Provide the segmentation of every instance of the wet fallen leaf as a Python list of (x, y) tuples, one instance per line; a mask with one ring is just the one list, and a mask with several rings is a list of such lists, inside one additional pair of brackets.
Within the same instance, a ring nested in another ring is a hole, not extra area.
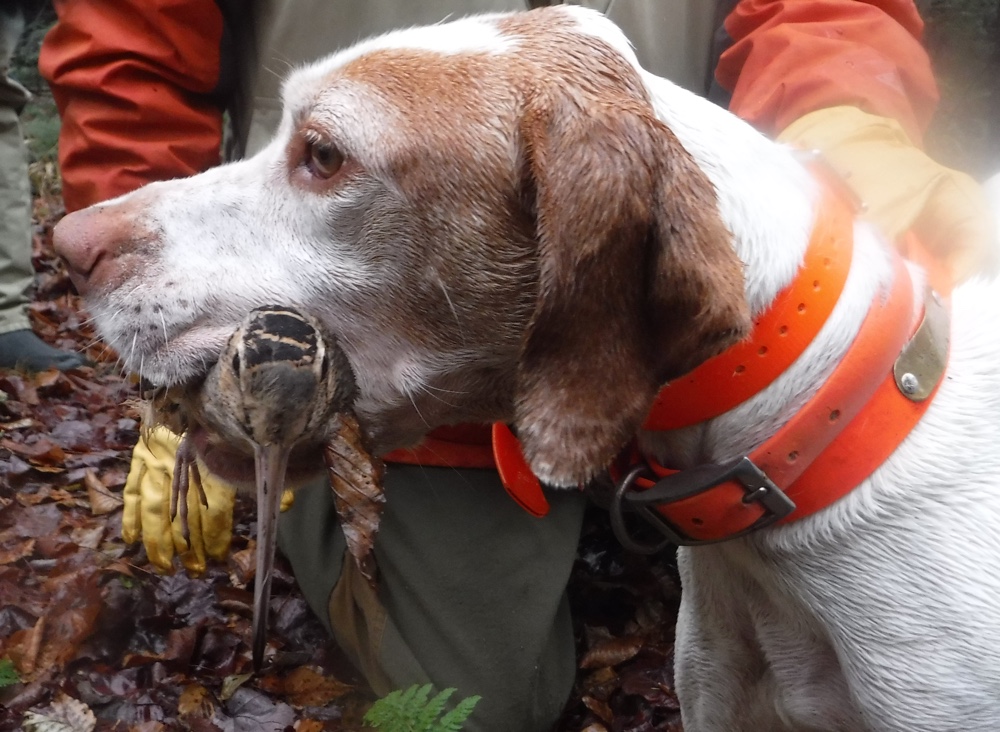
[(5, 653), (10, 657), (19, 673), (24, 677), (29, 679), (33, 677), (42, 643), (45, 626), (45, 617), (43, 616), (30, 628), (14, 632), (4, 645)]
[(180, 695), (177, 708), (178, 714), (181, 718), (195, 718), (210, 719), (216, 714), (217, 706), (211, 692), (204, 686), (200, 684), (190, 684), (185, 686)]
[(0, 446), (20, 456), (36, 467), (45, 467), (62, 469), (61, 464), (66, 459), (66, 454), (59, 446), (43, 435), (35, 435), (33, 439), (23, 443), (8, 439), (0, 439)]
[(340, 423), (334, 437), (326, 447), (324, 455), (335, 500), (335, 505), (350, 553), (355, 560), (362, 574), (369, 582), (374, 583), (377, 570), (372, 549), (385, 501), (382, 483), (384, 468), (382, 462), (371, 454), (365, 445), (364, 438), (356, 418), (352, 414), (342, 413), (338, 415)]
[(96, 718), (92, 711), (83, 703), (64, 694), (60, 693), (48, 707), (37, 712), (30, 711), (26, 713), (23, 722), (25, 732), (91, 732), (96, 727)]
[(231, 575), (234, 585), (245, 587), (252, 579), (255, 573), (256, 551), (256, 541), (252, 541), (245, 549), (230, 553), (230, 564), (233, 568)]
[(53, 368), (35, 374), (33, 380), (35, 386), (40, 393), (52, 394), (53, 387), (59, 385), (63, 387), (57, 392), (63, 395), (68, 393), (67, 388), (68, 382), (65, 375), (61, 372)]
[(45, 673), (59, 672), (76, 654), (82, 642), (86, 640), (94, 628), (102, 607), (96, 569), (92, 567), (60, 578), (45, 628), (43, 642), (38, 656), (36, 670)]
[(73, 529), (70, 534), (70, 539), (78, 546), (82, 548), (93, 549), (97, 549), (100, 545), (105, 533), (105, 526), (93, 526), (91, 527), (81, 527)]
[(635, 636), (627, 636), (618, 638), (610, 638), (595, 645), (582, 658), (579, 665), (581, 669), (590, 669), (607, 666), (615, 666), (634, 657), (644, 646), (643, 638)]
[(584, 678), (581, 687), (584, 692), (592, 696), (606, 700), (610, 696), (610, 692), (617, 688), (619, 683), (619, 675), (611, 666), (605, 666), (598, 669)]
[(294, 728), (297, 732), (322, 732), (325, 728), (323, 723), (317, 720), (306, 719), (302, 719), (297, 721)]
[(25, 539), (19, 541), (8, 547), (0, 547), (0, 565), (9, 564), (32, 554), (34, 550), (35, 543), (35, 539)]
[(96, 515), (103, 515), (117, 510), (124, 504), (121, 496), (110, 491), (98, 477), (95, 471), (87, 468), (83, 481), (87, 491), (92, 513)]
[(0, 372), (0, 390), (8, 395), (9, 399), (35, 406), (40, 403), (36, 387), (32, 379), (12, 372)]
[(135, 577), (135, 566), (122, 559), (116, 559), (105, 567), (102, 570), (109, 573), (116, 573), (131, 578)]
[(317, 706), (324, 706), (334, 700), (354, 691), (353, 687), (334, 678), (325, 676), (313, 668), (301, 666), (292, 671), (284, 680), (284, 687), (287, 700), (293, 705), (298, 707)]
[(592, 712), (600, 718), (604, 723), (611, 724), (613, 721), (614, 715), (608, 704), (593, 697), (584, 695), (582, 699), (583, 704)]
[(78, 419), (71, 419), (59, 423), (48, 433), (52, 440), (66, 450), (85, 450), (93, 443), (95, 428), (91, 423)]
[(279, 702), (275, 703), (262, 693), (242, 686), (225, 705), (226, 711), (232, 717), (235, 732), (283, 732), (286, 727), (292, 725), (295, 720), (294, 710), (286, 704)]
[[(37, 538), (49, 536), (57, 531), (61, 523), (63, 516), (59, 509), (53, 505), (33, 505), (29, 502), (19, 500), (24, 509), (18, 512), (17, 528), (21, 536)], [(28, 497), (18, 493), (18, 498)]]
[(241, 686), (254, 676), (252, 673), (246, 673), (227, 676), (223, 681), (219, 697), (223, 701), (228, 701)]
[(0, 433), (4, 432), (37, 427), (39, 424), (35, 419), (29, 417), (9, 422), (0, 423)]

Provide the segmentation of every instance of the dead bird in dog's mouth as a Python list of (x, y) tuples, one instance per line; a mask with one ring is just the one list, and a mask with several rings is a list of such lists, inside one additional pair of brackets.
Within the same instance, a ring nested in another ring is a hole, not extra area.
[(149, 422), (162, 424), (184, 436), (176, 458), (171, 495), (171, 517), (178, 517), (187, 535), (187, 494), (192, 484), (205, 504), (198, 462), (234, 485), (248, 485), (249, 465), (253, 466), (257, 505), (257, 551), (253, 611), (252, 650), (254, 669), (261, 668), (266, 640), (267, 618), (281, 497), (285, 486), (309, 476), (323, 463), (330, 475), (334, 496), (351, 552), (365, 577), (374, 582), (375, 570), (371, 547), (384, 500), (381, 487), (382, 463), (369, 453), (352, 409), (357, 391), (351, 366), (335, 339), (316, 319), (291, 307), (269, 306), (252, 310), (226, 343), (218, 359), (201, 382), (154, 392), (150, 397)]

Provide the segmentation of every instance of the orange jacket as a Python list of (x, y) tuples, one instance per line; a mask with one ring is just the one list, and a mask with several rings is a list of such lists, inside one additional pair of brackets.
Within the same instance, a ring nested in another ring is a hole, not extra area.
[[(55, 0), (59, 22), (43, 41), (39, 65), (53, 92), (63, 120), (59, 146), (66, 208), (71, 211), (132, 190), (148, 182), (196, 173), (219, 163), (225, 95), (218, 89), (225, 25), (219, 6), (211, 0)], [(828, 106), (848, 104), (900, 120), (913, 139), (919, 140), (938, 98), (929, 62), (919, 40), (923, 25), (911, 0), (740, 0), (724, 24), (734, 44), (723, 54), (715, 75), (722, 86), (732, 93), (731, 109), (763, 130), (775, 134), (804, 113)]]
[(38, 68), (50, 84), (62, 121), (59, 150), (65, 205), (68, 212), (123, 194), (152, 181), (192, 175), (219, 163), (223, 124), (221, 99), (215, 94), (220, 74), (224, 16), (212, 0), (54, 0), (59, 20), (43, 41)]
[(939, 98), (928, 57), (920, 42), (923, 24), (912, 0), (741, 0), (725, 22), (725, 29), (734, 43), (721, 57), (715, 73), (720, 85), (732, 93), (730, 109), (768, 134), (775, 135), (804, 114), (827, 107), (849, 105), (877, 115), (897, 119), (911, 138), (919, 143)]

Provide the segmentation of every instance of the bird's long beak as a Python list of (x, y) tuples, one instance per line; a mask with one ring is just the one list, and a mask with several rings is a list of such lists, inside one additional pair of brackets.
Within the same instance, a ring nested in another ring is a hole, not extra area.
[(253, 610), (252, 632), (253, 636), (252, 654), (254, 670), (260, 670), (265, 649), (271, 584), (276, 546), (278, 518), (289, 454), (288, 448), (272, 444), (255, 445), (257, 512), (257, 522), (256, 573)]

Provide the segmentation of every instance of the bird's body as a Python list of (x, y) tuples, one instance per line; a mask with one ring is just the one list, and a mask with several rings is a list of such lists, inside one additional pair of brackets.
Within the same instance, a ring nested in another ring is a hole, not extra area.
[(327, 446), (341, 422), (337, 415), (351, 413), (356, 390), (352, 369), (333, 335), (326, 332), (316, 319), (287, 307), (271, 306), (252, 310), (231, 337), (201, 386), (185, 396), (183, 410), (190, 425), (177, 456), (173, 487), (172, 506), (179, 506), (185, 522), (186, 495), (190, 481), (200, 488), (192, 427), (207, 431), (213, 439), (254, 459), (257, 505), (257, 567), (255, 583), (253, 631), (253, 659), (255, 668), (259, 668), (263, 657), (279, 507), (291, 450), (314, 445), (319, 451)]

